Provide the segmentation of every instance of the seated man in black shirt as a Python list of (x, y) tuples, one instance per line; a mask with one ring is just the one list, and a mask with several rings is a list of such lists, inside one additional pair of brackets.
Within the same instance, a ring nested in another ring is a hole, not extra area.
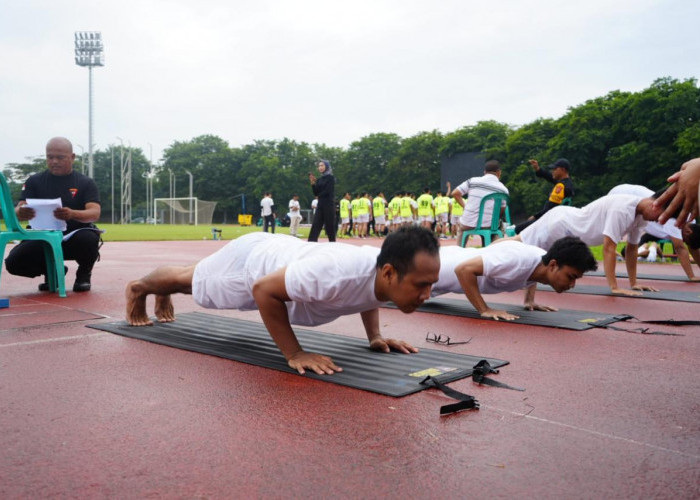
[[(27, 205), (26, 199), (50, 199), (61, 198), (62, 206), (54, 211), (54, 217), (67, 223), (65, 234), (81, 229), (70, 236), (62, 245), (64, 260), (75, 260), (78, 264), (73, 291), (78, 292), (90, 291), (91, 285), (91, 272), (99, 254), (100, 235), (93, 223), (99, 219), (101, 210), (98, 188), (91, 178), (73, 170), (74, 154), (71, 142), (64, 138), (58, 137), (50, 140), (46, 146), (47, 170), (29, 177), (22, 189), (20, 200), (15, 210), (19, 220), (28, 220), (34, 217), (35, 211)], [(37, 241), (25, 240), (11, 250), (5, 261), (7, 271), (11, 274), (28, 277), (45, 276), (47, 272), (43, 250), (43, 242)], [(48, 291), (48, 286), (46, 281), (38, 286), (40, 291)]]

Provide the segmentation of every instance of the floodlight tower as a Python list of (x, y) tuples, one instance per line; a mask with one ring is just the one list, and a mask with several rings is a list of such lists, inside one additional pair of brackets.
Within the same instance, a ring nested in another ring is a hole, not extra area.
[(100, 32), (80, 31), (75, 33), (75, 61), (78, 66), (88, 67), (89, 71), (89, 117), (88, 172), (89, 177), (94, 178), (93, 159), (93, 89), (92, 68), (95, 66), (104, 66), (103, 44)]

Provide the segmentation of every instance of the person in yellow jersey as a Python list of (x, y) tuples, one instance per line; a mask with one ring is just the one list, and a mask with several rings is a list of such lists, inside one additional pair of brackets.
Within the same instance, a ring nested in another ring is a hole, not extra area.
[(418, 220), (420, 225), (425, 228), (431, 230), (434, 222), (434, 206), (433, 197), (429, 188), (425, 187), (422, 194), (418, 197), (417, 202)]
[(402, 197), (400, 192), (397, 192), (394, 196), (389, 203), (389, 215), (391, 224), (390, 225), (390, 231), (393, 232), (397, 230), (401, 227), (402, 223), (401, 214), (401, 199)]
[[(459, 222), (464, 210), (463, 206), (456, 202), (453, 198), (449, 198), (449, 202), (451, 207), (450, 228), (450, 231), (452, 238), (458, 240), (456, 241), (461, 241), (462, 230)], [(448, 190), (449, 193), (449, 187)]]
[(412, 223), (413, 225), (417, 225), (418, 217), (417, 212), (418, 206), (416, 198), (416, 195), (413, 193), (409, 193), (410, 201), (412, 212)]
[(358, 236), (361, 238), (366, 238), (367, 234), (371, 208), (371, 203), (369, 199), (369, 195), (367, 192), (363, 192), (361, 197), (359, 198), (358, 205), (357, 217), (358, 221)]
[(400, 210), (402, 222), (402, 226), (409, 226), (413, 224), (413, 210), (411, 201), (411, 193), (405, 192), (401, 199), (401, 206)]
[(450, 209), (449, 198), (441, 190), (437, 195), (434, 201), (435, 206), (436, 234), (439, 238), (447, 239), (447, 235)]
[(381, 238), (385, 233), (386, 221), (386, 208), (387, 202), (384, 196), (383, 192), (380, 191), (377, 195), (372, 201), (373, 214), (374, 218), (374, 224), (375, 234)]
[(360, 224), (359, 221), (360, 203), (361, 196), (359, 191), (352, 200), (350, 205), (352, 217), (352, 235), (358, 238), (359, 234), (358, 229)]
[(342, 238), (349, 238), (348, 234), (349, 230), (350, 220), (351, 215), (350, 202), (351, 197), (349, 192), (346, 192), (342, 198), (339, 203), (339, 213), (341, 220), (341, 229), (339, 237)]

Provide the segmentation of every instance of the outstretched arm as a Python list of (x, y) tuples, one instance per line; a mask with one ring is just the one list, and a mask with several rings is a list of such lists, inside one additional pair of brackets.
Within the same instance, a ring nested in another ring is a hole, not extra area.
[(99, 219), (101, 212), (101, 207), (99, 203), (91, 202), (85, 204), (85, 209), (81, 210), (77, 210), (65, 207), (58, 208), (54, 210), (54, 217), (57, 219), (66, 221), (70, 220), (74, 220), (85, 223), (95, 222)]
[(451, 194), (454, 199), (460, 206), (464, 207), (465, 203), (462, 194), (459, 190), (459, 189), (455, 188), (452, 192)]
[(644, 285), (638, 285), (636, 277), (638, 249), (640, 245), (627, 243), (627, 246), (625, 256), (625, 261), (630, 285), (633, 290), (648, 291), (659, 291), (656, 288)]
[[(675, 238), (671, 238), (672, 243), (680, 264), (690, 281), (700, 281), (700, 277), (695, 276), (693, 270), (690, 260), (690, 253), (681, 239)], [(700, 267), (700, 262), (697, 261), (697, 257), (698, 249), (689, 251), (695, 252), (693, 256)]]
[[(697, 266), (700, 267), (700, 249), (689, 249), (689, 252), (693, 257)], [(690, 279), (693, 281), (700, 281), (700, 277), (695, 276), (696, 277)]]
[(524, 303), (524, 309), (532, 311), (534, 310), (539, 311), (551, 312), (559, 310), (557, 308), (545, 305), (540, 304), (536, 304), (534, 300), (536, 291), (537, 284), (533, 282), (533, 284), (526, 288)]
[(318, 354), (304, 352), (291, 327), (285, 302), (291, 300), (287, 293), (285, 283), (285, 276), (286, 268), (282, 268), (257, 280), (253, 286), (253, 296), (259, 309), (262, 320), (274, 341), (287, 360), (290, 367), (294, 368), (301, 374), (305, 374), (305, 368), (311, 369), (318, 374), (332, 374), (343, 370), (336, 366), (330, 357)]
[(372, 350), (388, 353), (393, 349), (406, 354), (418, 352), (418, 349), (404, 341), (395, 339), (384, 339), (381, 334), (379, 328), (379, 313), (377, 308), (371, 310), (362, 312), (361, 316), (370, 345)]
[[(618, 287), (616, 275), (616, 244), (609, 236), (604, 236), (603, 250), (604, 270), (607, 281), (612, 293), (622, 294), (636, 296), (642, 294), (636, 291), (623, 289)], [(628, 262), (628, 272), (630, 259), (634, 259), (636, 274), (636, 267), (637, 251), (638, 245), (628, 245), (626, 251), (626, 262)]]
[(498, 310), (492, 309), (487, 305), (480, 292), (478, 286), (477, 276), (483, 275), (483, 261), (481, 257), (468, 260), (456, 266), (455, 271), (459, 282), (468, 300), (476, 309), (482, 317), (492, 318), (496, 320), (502, 319), (509, 320), (517, 319), (519, 317), (502, 310)]

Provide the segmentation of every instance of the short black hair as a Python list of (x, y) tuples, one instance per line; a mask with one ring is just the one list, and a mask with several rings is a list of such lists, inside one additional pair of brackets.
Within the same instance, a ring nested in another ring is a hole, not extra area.
[(500, 163), (496, 160), (489, 160), (485, 165), (484, 170), (485, 172), (492, 173), (496, 172), (501, 170)]
[(684, 242), (688, 245), (689, 248), (695, 250), (700, 248), (700, 225), (696, 223), (692, 223), (688, 225), (691, 231), (690, 235), (684, 238)]
[(424, 252), (434, 256), (439, 256), (439, 243), (437, 238), (433, 232), (425, 228), (418, 226), (407, 226), (389, 234), (383, 244), (377, 259), (376, 267), (379, 269), (388, 263), (392, 265), (397, 271), (399, 278), (401, 278), (411, 271), (415, 255), (420, 252)]
[(572, 267), (583, 273), (597, 270), (597, 262), (590, 249), (580, 238), (572, 236), (568, 236), (559, 239), (554, 242), (545, 255), (542, 256), (542, 261), (546, 266), (553, 258), (559, 266), (567, 265)]

